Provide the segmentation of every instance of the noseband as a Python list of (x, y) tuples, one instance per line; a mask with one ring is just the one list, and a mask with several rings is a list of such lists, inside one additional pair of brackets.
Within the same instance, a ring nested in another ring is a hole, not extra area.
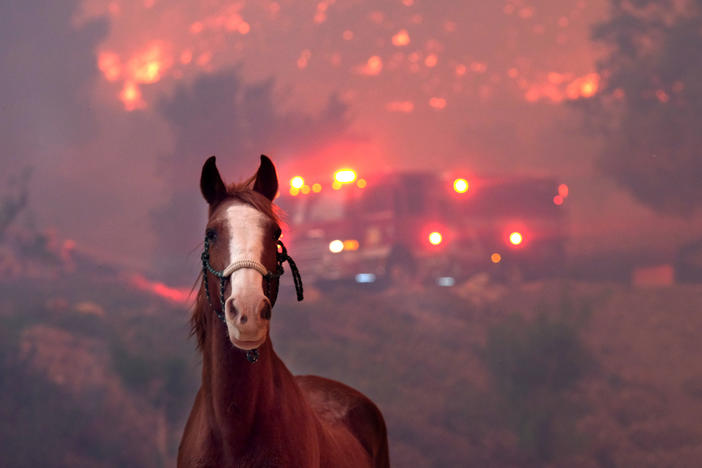
[[(204, 243), (204, 249), (201, 255), (203, 279), (203, 283), (208, 303), (222, 322), (226, 324), (225, 313), (225, 301), (224, 294), (227, 282), (235, 271), (242, 269), (253, 269), (260, 273), (266, 282), (265, 294), (271, 303), (271, 307), (275, 298), (271, 298), (271, 284), (274, 280), (278, 280), (284, 273), (283, 264), (286, 260), (289, 263), (296, 291), (298, 301), (303, 301), (303, 286), (299, 271), (293, 259), (288, 255), (287, 250), (282, 241), (277, 240), (276, 262), (276, 272), (270, 272), (264, 265), (257, 261), (248, 259), (235, 261), (224, 269), (220, 271), (213, 268), (210, 263), (209, 246), (210, 239), (206, 236)], [(210, 296), (208, 285), (208, 271), (219, 279), (219, 288), (220, 310), (214, 309)], [(257, 349), (246, 351), (246, 358), (252, 364), (258, 360), (259, 354)]]

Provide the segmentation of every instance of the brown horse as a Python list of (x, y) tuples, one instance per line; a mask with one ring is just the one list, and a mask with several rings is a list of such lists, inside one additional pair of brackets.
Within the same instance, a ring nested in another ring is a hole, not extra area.
[(243, 183), (225, 187), (212, 156), (204, 163), (201, 178), (201, 191), (209, 206), (209, 215), (202, 257), (203, 279), (191, 320), (192, 330), (202, 354), (202, 380), (179, 447), (178, 467), (389, 467), (389, 458), (386, 428), (381, 412), (367, 397), (346, 385), (316, 376), (293, 376), (274, 351), (269, 335), (270, 320), (278, 291), (278, 279), (282, 272), (282, 263), (288, 259), (296, 285), (298, 300), (302, 299), (302, 286), (296, 268), (279, 239), (280, 229), (273, 200), (279, 187), (276, 172), (271, 160), (262, 155), (258, 173)]

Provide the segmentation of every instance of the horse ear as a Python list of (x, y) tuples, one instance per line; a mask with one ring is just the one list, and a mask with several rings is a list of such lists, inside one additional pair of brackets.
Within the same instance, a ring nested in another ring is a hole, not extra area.
[(271, 160), (265, 155), (261, 155), (261, 161), (257, 172), (253, 190), (263, 195), (270, 200), (273, 201), (278, 191), (278, 181), (275, 167)]
[(216, 165), (216, 160), (215, 156), (210, 156), (204, 164), (202, 170), (200, 182), (200, 186), (202, 194), (208, 204), (213, 205), (225, 198), (227, 192)]

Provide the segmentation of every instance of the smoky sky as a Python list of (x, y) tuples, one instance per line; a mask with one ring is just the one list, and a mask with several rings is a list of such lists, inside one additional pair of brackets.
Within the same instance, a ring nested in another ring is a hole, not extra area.
[(276, 92), (273, 79), (250, 83), (243, 81), (239, 69), (232, 68), (201, 76), (191, 84), (178, 86), (172, 95), (160, 101), (157, 106), (158, 112), (167, 123), (174, 137), (174, 150), (160, 159), (159, 165), (171, 191), (171, 197), (162, 205), (154, 208), (151, 219), (154, 230), (159, 234), (156, 252), (161, 271), (167, 272), (167, 279), (181, 282), (193, 277), (193, 259), (197, 259), (192, 250), (201, 240), (205, 222), (205, 203), (199, 192), (199, 178), (202, 165), (208, 156), (216, 154), (219, 169), (226, 183), (240, 181), (252, 175), (256, 168), (261, 152), (274, 156), (278, 162), (290, 155), (313, 151), (338, 137), (345, 137), (348, 131), (347, 106), (334, 95), (330, 96), (326, 105), (318, 115), (309, 115), (301, 112), (280, 110), (278, 102), (286, 97)]
[(94, 129), (90, 102), (86, 97), (89, 92), (89, 85), (99, 77), (92, 50), (107, 36), (108, 25), (106, 20), (94, 20), (76, 28), (70, 20), (79, 2), (72, 0), (48, 1), (30, 0), (20, 2), (3, 2), (0, 7), (0, 67), (3, 71), (0, 75), (0, 137), (2, 144), (0, 160), (4, 164), (35, 164), (51, 158), (68, 146), (85, 141)]
[(271, 155), (285, 183), (292, 173), (313, 168), (329, 172), (343, 164), (356, 164), (361, 172), (424, 169), (480, 174), (528, 174), (555, 177), (572, 188), (566, 207), (575, 251), (598, 248), (635, 230), (641, 234), (626, 241), (646, 248), (692, 231), (664, 222), (634, 199), (594, 163), (602, 142), (581, 129), (578, 112), (566, 105), (585, 80), (593, 80), (600, 54), (590, 38), (592, 25), (606, 18), (609, 0), (552, 0), (531, 4), (521, 1), (354, 1), (192, 2), (186, 0), (135, 2), (95, 0), (26, 1), (0, 4), (0, 179), (33, 168), (28, 205), (39, 229), (52, 229), (60, 239), (76, 240), (77, 248), (104, 261), (123, 265), (160, 277), (189, 282), (197, 270), (197, 254), (206, 208), (197, 188), (201, 166), (207, 156), (215, 154), (225, 180), (240, 180), (254, 173), (260, 153)]

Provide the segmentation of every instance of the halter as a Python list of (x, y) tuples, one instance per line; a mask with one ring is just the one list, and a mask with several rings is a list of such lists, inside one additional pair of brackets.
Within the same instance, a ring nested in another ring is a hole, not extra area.
[[(303, 286), (299, 271), (293, 259), (288, 255), (287, 250), (282, 241), (277, 240), (276, 263), (276, 272), (270, 272), (264, 265), (257, 261), (248, 259), (240, 260), (234, 262), (221, 271), (215, 269), (210, 265), (209, 245), (210, 239), (206, 235), (204, 243), (204, 249), (201, 255), (203, 279), (203, 283), (208, 303), (222, 322), (226, 324), (224, 294), (227, 282), (235, 271), (242, 269), (253, 269), (260, 273), (266, 281), (265, 295), (273, 304), (274, 300), (271, 296), (271, 284), (274, 280), (278, 280), (284, 273), (283, 264), (286, 260), (289, 263), (296, 291), (297, 301), (303, 301)], [(220, 310), (214, 309), (210, 296), (208, 285), (208, 271), (219, 279), (219, 288)], [(259, 354), (257, 349), (246, 351), (246, 358), (252, 364), (258, 360)]]

